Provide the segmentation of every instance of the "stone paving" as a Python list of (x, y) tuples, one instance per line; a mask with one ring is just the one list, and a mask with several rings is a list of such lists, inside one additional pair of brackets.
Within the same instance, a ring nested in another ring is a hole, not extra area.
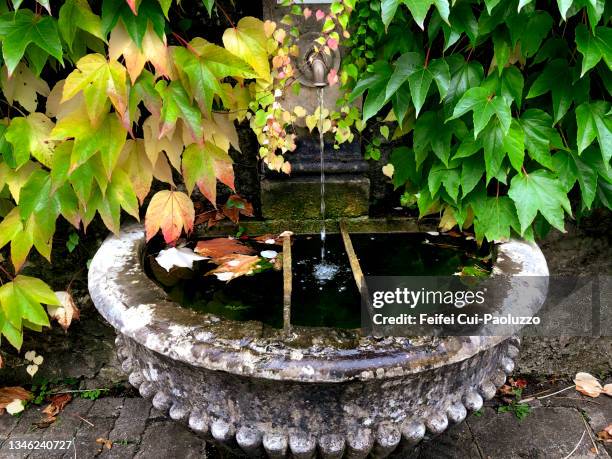
[[(21, 417), (0, 416), (0, 458), (28, 458), (37, 459), (82, 458), (189, 459), (193, 458), (228, 459), (229, 457), (216, 450), (182, 424), (173, 421), (151, 406), (150, 402), (139, 397), (107, 397), (94, 400), (74, 399), (58, 417), (57, 421), (46, 429), (40, 429), (31, 424), (43, 418), (39, 407), (26, 410)], [(412, 452), (396, 456), (408, 459), (427, 458), (564, 458), (573, 451), (572, 458), (611, 458), (612, 449), (595, 440), (599, 453), (594, 452), (593, 438), (612, 420), (612, 398), (603, 396), (593, 399), (582, 396), (572, 389), (532, 404), (532, 412), (520, 422), (512, 413), (499, 413), (488, 403), (478, 416), (472, 414), (466, 422), (450, 428), (445, 434), (423, 444)], [(66, 450), (38, 450), (14, 449), (24, 443), (74, 440), (74, 444)], [(112, 440), (110, 449), (95, 441), (100, 438)]]

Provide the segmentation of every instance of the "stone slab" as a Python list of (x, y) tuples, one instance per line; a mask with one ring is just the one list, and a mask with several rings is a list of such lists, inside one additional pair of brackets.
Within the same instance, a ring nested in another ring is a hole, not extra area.
[(134, 459), (166, 459), (170, 458), (193, 459), (201, 459), (206, 458), (206, 446), (205, 441), (198, 437), (184, 425), (170, 420), (166, 420), (152, 423), (144, 433), (140, 449)]
[[(533, 409), (527, 417), (520, 421), (511, 413), (497, 413), (491, 408), (484, 408), (482, 417), (469, 417), (468, 424), (473, 434), (483, 457), (488, 458), (511, 458), (520, 457), (557, 459), (565, 457), (580, 443), (572, 457), (596, 457), (591, 452), (592, 444), (587, 433), (582, 437), (585, 430), (585, 425), (579, 411), (573, 408), (557, 407), (541, 407)], [(602, 448), (599, 457), (608, 458), (607, 453)]]
[[(320, 178), (316, 176), (306, 176), (289, 179), (264, 179), (261, 184), (262, 196), (262, 212), (265, 218), (288, 219), (315, 219), (320, 218), (321, 210), (321, 185)], [(353, 217), (367, 215), (369, 210), (370, 182), (368, 178), (360, 176), (347, 176), (338, 175), (327, 178), (325, 185), (325, 190), (326, 218)]]

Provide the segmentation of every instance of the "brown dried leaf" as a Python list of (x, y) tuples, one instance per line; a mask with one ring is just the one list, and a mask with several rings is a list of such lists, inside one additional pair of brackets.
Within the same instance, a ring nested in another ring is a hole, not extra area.
[(593, 398), (597, 397), (602, 393), (603, 389), (599, 381), (595, 377), (588, 373), (584, 372), (580, 372), (575, 375), (574, 382), (576, 385), (576, 390), (581, 393), (588, 396)]
[(607, 426), (601, 431), (597, 434), (598, 438), (603, 441), (607, 443), (612, 443), (612, 424), (610, 424)]
[(231, 254), (237, 254), (250, 255), (254, 253), (253, 249), (236, 239), (224, 238), (216, 238), (198, 242), (194, 251), (203, 256), (211, 257), (215, 263), (220, 264), (215, 260)]
[(213, 210), (204, 212), (196, 216), (195, 223), (193, 224), (198, 225), (206, 223), (208, 228), (214, 227), (218, 222), (223, 220), (227, 217), (223, 213), (217, 210)]
[(46, 417), (54, 417), (62, 411), (68, 403), (72, 400), (72, 396), (69, 394), (58, 394), (50, 397), (50, 404), (41, 411), (48, 416)]
[(113, 444), (112, 440), (100, 437), (96, 439), (96, 443), (102, 445), (108, 449), (111, 449), (113, 445)]
[(205, 275), (216, 275), (219, 280), (228, 282), (233, 279), (246, 275), (250, 275), (254, 273), (261, 261), (260, 257), (256, 255), (231, 254), (212, 260), (219, 265), (216, 269), (210, 271)]
[(21, 387), (4, 387), (0, 389), (0, 409), (5, 409), (5, 407), (16, 399), (27, 401), (33, 398), (32, 393), (26, 390)]
[(51, 318), (56, 320), (65, 332), (70, 327), (72, 320), (80, 320), (80, 312), (75, 303), (70, 293), (63, 291), (55, 292), (62, 306), (47, 306), (48, 313)]

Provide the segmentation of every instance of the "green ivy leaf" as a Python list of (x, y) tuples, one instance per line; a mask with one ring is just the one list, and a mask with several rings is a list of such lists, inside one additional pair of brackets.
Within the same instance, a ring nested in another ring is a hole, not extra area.
[(468, 157), (462, 162), (461, 179), (461, 184), (462, 194), (464, 197), (474, 189), (478, 184), (480, 182), (485, 171), (484, 161), (481, 155), (473, 155)]
[(99, 16), (93, 13), (87, 0), (67, 0), (61, 7), (59, 11), (58, 24), (59, 32), (71, 51), (73, 50), (73, 46), (77, 33), (78, 28), (104, 41), (106, 36), (102, 33), (102, 25)]
[(528, 174), (515, 176), (512, 180), (508, 194), (514, 202), (517, 209), (522, 235), (526, 232), (539, 212), (550, 224), (561, 231), (564, 231), (564, 210), (571, 216), (571, 206), (561, 183), (549, 172), (539, 169)]
[(403, 146), (394, 149), (391, 154), (390, 161), (394, 167), (393, 184), (396, 189), (408, 182), (414, 185), (418, 184), (420, 180), (420, 175), (417, 171), (415, 156), (414, 152), (407, 147)]
[(7, 141), (13, 145), (13, 151), (17, 169), (29, 160), (31, 154), (46, 167), (50, 167), (52, 163), (53, 149), (53, 143), (49, 141), (49, 136), (53, 126), (53, 122), (44, 114), (35, 112), (25, 117), (17, 117), (12, 119), (5, 135)]
[(106, 226), (117, 235), (120, 230), (120, 225), (121, 209), (123, 209), (128, 213), (138, 220), (139, 218), (139, 211), (138, 200), (129, 177), (122, 169), (116, 169), (113, 173), (112, 178), (108, 185), (104, 198), (100, 200), (97, 210)]
[(209, 16), (211, 16), (212, 12), (212, 8), (213, 8), (215, 4), (215, 0), (202, 0), (205, 7)]
[(451, 103), (447, 106), (451, 106), (461, 98), (468, 89), (479, 86), (483, 78), (484, 72), (482, 65), (474, 61), (468, 62), (462, 55), (452, 55), (446, 60), (449, 66), (451, 78), (446, 100)]
[(609, 163), (612, 156), (612, 120), (609, 114), (610, 108), (610, 103), (603, 101), (598, 101), (590, 103), (584, 103), (576, 108), (576, 117), (578, 128), (577, 137), (578, 153), (580, 154), (597, 138), (606, 169), (609, 167)]
[(525, 150), (525, 134), (522, 126), (517, 120), (513, 119), (508, 133), (503, 140), (503, 146), (505, 151), (508, 155), (511, 164), (517, 172), (521, 172), (524, 160)]
[(0, 303), (4, 316), (11, 325), (20, 332), (23, 320), (26, 320), (34, 324), (44, 326), (50, 326), (47, 314), (41, 303), (50, 305), (59, 306), (60, 302), (55, 294), (48, 285), (39, 279), (23, 275), (19, 275), (11, 282), (6, 283), (0, 287)]
[(0, 17), (0, 37), (2, 41), (2, 53), (10, 75), (14, 71), (30, 45), (35, 45), (50, 55), (54, 57), (63, 65), (63, 54), (56, 20), (49, 16), (34, 15), (32, 11), (27, 9), (23, 9), (18, 11), (4, 14)]
[(525, 145), (530, 157), (546, 167), (552, 167), (550, 156), (550, 147), (551, 141), (555, 132), (551, 126), (552, 122), (550, 115), (543, 111), (538, 109), (529, 109), (524, 112), (520, 119), (520, 123), (523, 129), (525, 137)]
[(183, 87), (178, 82), (174, 81), (167, 85), (164, 81), (159, 81), (155, 86), (163, 101), (160, 119), (162, 125), (159, 136), (160, 138), (173, 130), (179, 118), (182, 119), (191, 134), (195, 143), (203, 143), (202, 113), (198, 108), (194, 107), (191, 100)]
[(499, 121), (504, 135), (508, 132), (512, 118), (510, 108), (508, 104), (503, 97), (494, 95), (484, 88), (479, 87), (469, 89), (461, 98), (455, 107), (451, 119), (455, 119), (470, 111), (473, 111), (474, 133), (475, 139), (487, 124), (494, 114)]
[(448, 165), (451, 151), (451, 143), (453, 130), (451, 124), (445, 124), (442, 112), (438, 112), (428, 111), (418, 118), (414, 130), (414, 136), (413, 145), (416, 158), (417, 169), (421, 165), (431, 149), (437, 157), (441, 160), (443, 164)]
[(560, 121), (569, 109), (572, 103), (572, 85), (569, 78), (559, 78), (559, 75), (569, 75), (572, 71), (564, 59), (556, 59), (549, 63), (545, 69), (534, 82), (531, 87), (526, 98), (529, 99), (537, 97), (551, 91), (552, 97), (555, 124)]
[(584, 25), (579, 25), (576, 29), (576, 43), (578, 50), (583, 56), (581, 78), (589, 70), (597, 65), (602, 58), (603, 58), (609, 68), (612, 68), (612, 28), (602, 27), (597, 27), (592, 34)]

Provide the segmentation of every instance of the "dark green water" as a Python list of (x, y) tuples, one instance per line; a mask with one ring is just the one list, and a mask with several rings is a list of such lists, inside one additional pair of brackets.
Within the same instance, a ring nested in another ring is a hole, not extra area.
[[(334, 234), (327, 237), (325, 265), (321, 266), (320, 254), (321, 242), (318, 236), (300, 236), (296, 238), (292, 247), (293, 267), (292, 324), (300, 326), (350, 328), (360, 328), (361, 300), (355, 284), (341, 237)], [(441, 276), (450, 275), (463, 270), (488, 269), (488, 262), (482, 260), (487, 252), (479, 251), (474, 243), (457, 238), (408, 233), (404, 234), (350, 235), (365, 276)], [(193, 279), (184, 281), (166, 290), (174, 301), (202, 313), (210, 313), (234, 320), (256, 320), (277, 328), (282, 328), (283, 316), (283, 272), (270, 270), (251, 276), (243, 276), (227, 283), (203, 274), (216, 267), (203, 261), (195, 265)]]

